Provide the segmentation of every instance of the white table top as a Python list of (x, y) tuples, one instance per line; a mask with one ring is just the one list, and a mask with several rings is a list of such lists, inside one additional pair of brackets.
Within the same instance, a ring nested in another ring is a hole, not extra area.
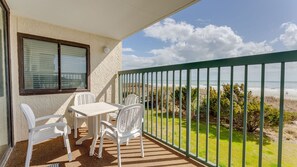
[(84, 116), (85, 116), (89, 117), (94, 116), (111, 112), (116, 111), (122, 108), (123, 107), (122, 105), (106, 103), (107, 102), (96, 102), (98, 103), (83, 104), (85, 105), (72, 106), (70, 107), (70, 111), (76, 112)]

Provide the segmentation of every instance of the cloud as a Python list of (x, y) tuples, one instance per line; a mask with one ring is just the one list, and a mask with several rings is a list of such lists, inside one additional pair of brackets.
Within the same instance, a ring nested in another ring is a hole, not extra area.
[(122, 51), (125, 52), (133, 52), (135, 51), (131, 48), (122, 48)]
[(279, 39), (282, 44), (288, 49), (297, 49), (297, 25), (293, 23), (289, 22), (285, 23), (284, 22), (281, 26), (282, 30), (283, 28), (284, 30), (283, 34), (280, 35)]
[(121, 65), (123, 65), (123, 69), (128, 69), (141, 68), (153, 66), (151, 65), (154, 64), (154, 60), (155, 61), (153, 57), (142, 57), (134, 55), (127, 55), (123, 54), (123, 61), (122, 59), (123, 64)]
[[(209, 25), (202, 27), (196, 27), (185, 22), (177, 22), (173, 19), (169, 18), (159, 22), (144, 30), (145, 36), (157, 39), (163, 41), (166, 45), (166, 47), (154, 49), (148, 52), (153, 55), (150, 57), (141, 57), (134, 55), (124, 55), (124, 68), (130, 68), (139, 67), (139, 63), (143, 65), (142, 67), (164, 65), (181, 63), (216, 59), (257, 54), (270, 52), (274, 50), (266, 41), (258, 42), (246, 42), (228, 26), (223, 26)], [(134, 61), (125, 62), (127, 57), (137, 59)]]

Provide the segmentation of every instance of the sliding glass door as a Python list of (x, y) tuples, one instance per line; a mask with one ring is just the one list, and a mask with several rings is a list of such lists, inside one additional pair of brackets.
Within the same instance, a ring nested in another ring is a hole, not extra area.
[(4, 6), (1, 0), (0, 11), (0, 166), (4, 156), (8, 149), (11, 145), (11, 139), (10, 114), (9, 105), (10, 103), (9, 98), (10, 100), (9, 93), (9, 82), (8, 76), (9, 78), (8, 67), (7, 36), (7, 23), (6, 11), (4, 10)]

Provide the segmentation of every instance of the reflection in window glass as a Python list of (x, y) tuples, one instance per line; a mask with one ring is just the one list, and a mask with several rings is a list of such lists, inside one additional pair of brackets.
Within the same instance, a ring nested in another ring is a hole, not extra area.
[(25, 89), (53, 89), (58, 88), (58, 60), (57, 55), (58, 45), (55, 43), (48, 42), (35, 40), (31, 39), (24, 39), (24, 79)]
[(62, 89), (73, 88), (87, 88), (86, 75), (86, 61), (87, 63), (86, 56), (87, 50), (84, 48), (75, 47), (63, 45), (61, 45), (61, 73)]

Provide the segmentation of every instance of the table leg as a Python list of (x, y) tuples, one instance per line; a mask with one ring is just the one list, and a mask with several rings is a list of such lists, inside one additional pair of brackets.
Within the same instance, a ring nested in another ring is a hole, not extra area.
[(76, 141), (76, 145), (81, 145), (83, 141), (84, 141), (88, 139), (93, 137), (94, 135), (93, 121), (94, 122), (95, 122), (93, 117), (88, 117), (88, 134), (85, 136)]
[[(99, 137), (98, 130), (98, 116), (94, 116), (93, 132), (94, 136), (92, 143), (90, 147), (90, 149), (89, 156), (93, 156), (94, 154), (96, 144)], [(101, 121), (101, 115), (99, 115), (100, 123)]]

